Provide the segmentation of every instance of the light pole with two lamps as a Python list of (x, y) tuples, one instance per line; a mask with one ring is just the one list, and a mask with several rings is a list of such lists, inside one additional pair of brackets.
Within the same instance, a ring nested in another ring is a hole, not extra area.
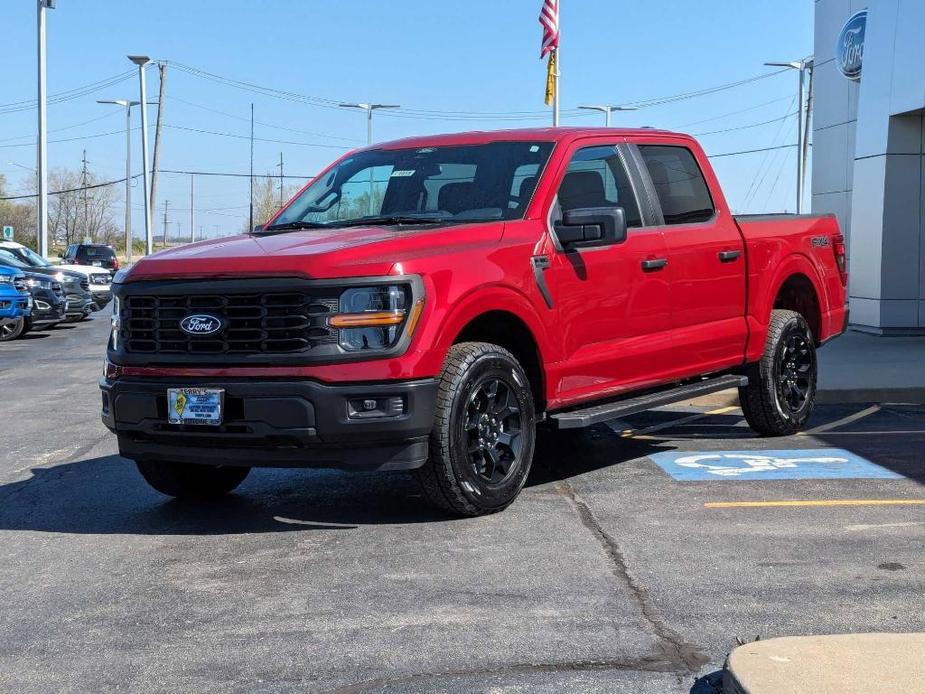
[(598, 105), (581, 105), (577, 107), (586, 110), (593, 110), (603, 112), (605, 115), (605, 127), (611, 127), (611, 116), (613, 112), (632, 111), (637, 110), (637, 107), (631, 106)]

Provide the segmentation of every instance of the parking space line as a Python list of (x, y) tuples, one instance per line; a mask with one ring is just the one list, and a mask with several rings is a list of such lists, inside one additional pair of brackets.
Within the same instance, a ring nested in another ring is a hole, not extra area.
[(890, 506), (913, 505), (925, 505), (925, 499), (843, 499), (839, 500), (802, 500), (768, 501), (715, 502), (704, 503), (705, 508), (715, 509), (724, 508), (789, 507), (826, 507), (849, 506)]
[(702, 419), (714, 415), (722, 414), (739, 409), (737, 406), (727, 406), (710, 411), (696, 414), (685, 417), (636, 430), (632, 429), (627, 429), (619, 432), (621, 437), (626, 438), (630, 438), (648, 434)]
[(869, 407), (837, 420), (800, 433), (799, 435), (811, 435), (826, 432), (830, 430), (859, 420), (877, 412), (881, 409), (879, 405), (873, 405)]

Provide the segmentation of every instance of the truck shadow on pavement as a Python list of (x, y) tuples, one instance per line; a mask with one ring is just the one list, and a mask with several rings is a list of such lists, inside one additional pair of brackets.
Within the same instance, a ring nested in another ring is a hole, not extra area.
[[(114, 455), (31, 469), (31, 477), (0, 486), (0, 529), (83, 534), (202, 535), (354, 529), (361, 525), (445, 522), (452, 519), (425, 503), (410, 473), (348, 473), (331, 470), (289, 469), (255, 469), (233, 495), (211, 502), (182, 502), (162, 496), (148, 487), (129, 460)], [(612, 437), (591, 432), (577, 437), (541, 436), (527, 488), (543, 485), (646, 455), (653, 447), (641, 442), (628, 441), (614, 448)]]

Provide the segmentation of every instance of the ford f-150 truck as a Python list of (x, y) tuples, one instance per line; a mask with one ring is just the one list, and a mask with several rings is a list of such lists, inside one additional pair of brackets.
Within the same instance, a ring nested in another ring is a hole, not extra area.
[(721, 389), (737, 387), (746, 420), (761, 435), (791, 435), (807, 422), (816, 397), (816, 348), (844, 331), (847, 320), (845, 246), (834, 216), (732, 216), (702, 148), (690, 136), (655, 130), (553, 128), (411, 138), (350, 152), (321, 173), (266, 224), (247, 234), (195, 243), (149, 256), (115, 277), (113, 326), (101, 388), (103, 422), (118, 435), (119, 448), (156, 490), (178, 497), (209, 497), (235, 489), (253, 466), (307, 466), (365, 470), (413, 469), (427, 498), (453, 514), (474, 515), (502, 510), (518, 496), (530, 469), (537, 427), (576, 428)]

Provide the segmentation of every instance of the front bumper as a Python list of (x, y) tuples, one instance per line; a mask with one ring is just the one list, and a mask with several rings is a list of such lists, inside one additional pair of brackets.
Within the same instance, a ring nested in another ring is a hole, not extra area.
[[(357, 470), (390, 470), (419, 468), (426, 461), (438, 383), (433, 379), (371, 384), (332, 385), (310, 380), (178, 379), (144, 379), (122, 378), (111, 381), (101, 380), (103, 423), (118, 436), (120, 454), (128, 459), (258, 467), (312, 467)], [(175, 387), (209, 387), (225, 389), (223, 425), (217, 426), (176, 425), (167, 423), (167, 389)], [(399, 398), (403, 404), (400, 413), (387, 416), (357, 416), (355, 407), (351, 417), (351, 402), (369, 400), (385, 402)]]
[(28, 317), (31, 313), (30, 309), (31, 301), (30, 296), (17, 293), (2, 293), (0, 296), (0, 318), (5, 319), (16, 319), (22, 317)]
[(111, 286), (95, 285), (90, 284), (90, 291), (92, 295), (93, 303), (96, 307), (96, 310), (102, 310), (112, 299)]
[(70, 293), (66, 295), (66, 317), (86, 316), (94, 310), (94, 301), (92, 295), (81, 293)]
[(48, 289), (32, 289), (33, 305), (30, 319), (30, 327), (38, 327), (61, 322), (65, 319), (66, 302), (65, 298)]

